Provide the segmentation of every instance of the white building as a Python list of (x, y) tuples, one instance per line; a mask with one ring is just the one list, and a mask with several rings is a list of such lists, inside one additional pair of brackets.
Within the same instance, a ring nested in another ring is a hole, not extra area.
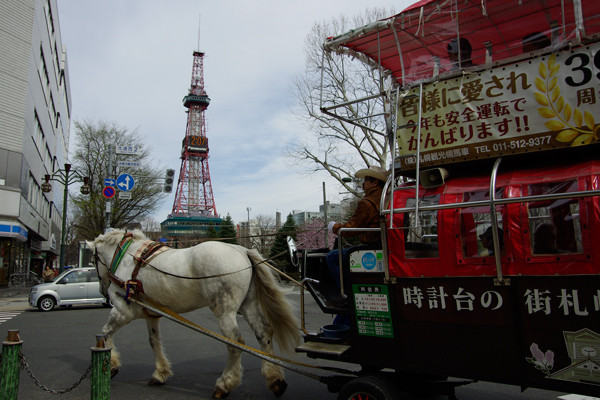
[(71, 107), (69, 80), (66, 52), (61, 40), (56, 0), (0, 0), (0, 7), (0, 286), (5, 285), (12, 274), (40, 273), (43, 264), (50, 263), (56, 266), (60, 247), (63, 197), (64, 188), (57, 182), (52, 182), (53, 191), (44, 194), (41, 189), (44, 175), (60, 170), (67, 161)]
[[(292, 210), (292, 216), (294, 221), (298, 227), (304, 226), (305, 224), (310, 222), (315, 219), (324, 219), (325, 215), (324, 210), (324, 205), (319, 205), (319, 211), (310, 211)], [(328, 207), (327, 210), (327, 221), (333, 221), (342, 222), (342, 206), (339, 204), (331, 203), (327, 202)]]

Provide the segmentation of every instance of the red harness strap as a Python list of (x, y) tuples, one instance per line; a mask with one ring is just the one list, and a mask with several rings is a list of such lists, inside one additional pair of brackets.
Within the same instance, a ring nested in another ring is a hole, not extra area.
[[(129, 304), (129, 297), (137, 293), (144, 293), (142, 282), (137, 278), (140, 268), (146, 265), (154, 258), (163, 252), (171, 249), (166, 245), (148, 240), (138, 249), (133, 257), (136, 260), (136, 264), (132, 273), (131, 279), (124, 281), (116, 276), (115, 274), (118, 263), (114, 267), (114, 271), (109, 271), (108, 276), (110, 280), (118, 286), (126, 290), (125, 299)], [(115, 251), (115, 255), (113, 257), (113, 264), (116, 258), (123, 256), (122, 251), (123, 247), (127, 242), (132, 240), (132, 234), (128, 233), (123, 238), (121, 242)], [(148, 313), (150, 312), (144, 308), (144, 313), (149, 317), (156, 318), (161, 317)]]
[(131, 280), (136, 280), (137, 276), (139, 272), (140, 268), (146, 265), (154, 258), (163, 252), (169, 250), (170, 248), (163, 244), (159, 242), (155, 242), (148, 240), (138, 250), (134, 256), (135, 261), (136, 259), (136, 264), (133, 270)]

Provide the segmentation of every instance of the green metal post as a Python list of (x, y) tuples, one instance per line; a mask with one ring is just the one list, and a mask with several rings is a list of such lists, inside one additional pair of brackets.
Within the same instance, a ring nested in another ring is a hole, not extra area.
[(63, 207), (62, 223), (61, 238), (60, 253), (59, 258), (59, 273), (64, 272), (66, 253), (66, 233), (67, 211), (68, 194), (69, 178), (69, 173), (71, 168), (71, 164), (65, 164), (64, 173), (65, 174), (64, 179)]
[(0, 364), (0, 400), (17, 400), (18, 392), (20, 373), (20, 354), (23, 341), (20, 340), (19, 334), (19, 330), (8, 330), (7, 340), (2, 342), (2, 350)]
[(110, 400), (111, 361), (110, 354), (111, 348), (105, 348), (105, 336), (100, 334), (96, 336), (96, 346), (91, 348), (91, 391), (90, 400)]

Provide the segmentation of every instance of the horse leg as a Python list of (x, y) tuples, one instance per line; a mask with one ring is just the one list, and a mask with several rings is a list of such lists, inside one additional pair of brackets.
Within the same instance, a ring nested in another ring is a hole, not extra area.
[(103, 326), (102, 331), (105, 336), (105, 345), (107, 348), (111, 348), (111, 378), (115, 376), (119, 372), (119, 368), (121, 364), (120, 359), (120, 355), (116, 347), (113, 342), (113, 335), (121, 328), (127, 324), (133, 319), (131, 315), (126, 315), (118, 311), (117, 307), (113, 307), (110, 312), (106, 324)]
[[(240, 384), (242, 377), (241, 350), (231, 346), (227, 346), (228, 358), (226, 365), (221, 375), (216, 382), (213, 397), (217, 399), (221, 399), (227, 397), (232, 390)], [(224, 336), (237, 342), (244, 343), (241, 333), (237, 324), (235, 311), (218, 316), (218, 323)]]
[[(256, 299), (251, 299), (248, 297), (240, 310), (240, 312), (247, 322), (253, 331), (263, 351), (269, 354), (274, 354), (273, 339), (273, 330), (266, 320)], [(287, 388), (287, 384), (285, 380), (283, 369), (279, 366), (264, 360), (263, 359), (261, 371), (266, 383), (267, 388), (273, 392), (277, 398), (281, 397)]]
[(159, 318), (147, 318), (146, 320), (149, 337), (150, 346), (153, 349), (155, 362), (155, 369), (149, 382), (148, 385), (155, 386), (163, 385), (168, 377), (172, 376), (171, 366), (164, 353), (160, 335)]

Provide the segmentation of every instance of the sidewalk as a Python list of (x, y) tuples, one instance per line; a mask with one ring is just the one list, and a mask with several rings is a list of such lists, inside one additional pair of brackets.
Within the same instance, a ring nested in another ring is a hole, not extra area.
[(8, 298), (28, 296), (32, 286), (22, 286), (14, 287), (4, 286), (0, 286), (0, 299), (3, 298)]

